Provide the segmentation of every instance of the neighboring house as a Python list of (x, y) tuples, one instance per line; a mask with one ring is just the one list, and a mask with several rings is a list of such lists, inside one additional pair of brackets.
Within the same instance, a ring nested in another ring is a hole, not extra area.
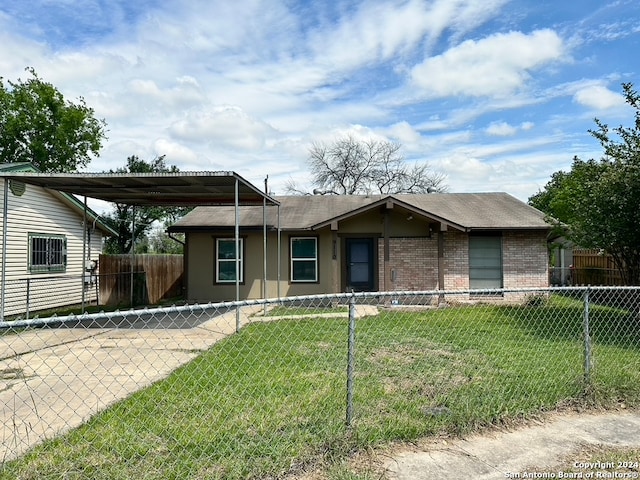
[[(0, 293), (4, 310), (0, 312), (1, 317), (16, 315), (28, 315), (34, 311), (67, 305), (78, 304), (84, 299), (88, 300), (96, 298), (95, 278), (98, 256), (102, 252), (103, 236), (117, 233), (100, 221), (99, 216), (90, 209), (86, 208), (86, 230), (84, 226), (85, 204), (71, 195), (20, 182), (5, 179), (0, 190), (0, 270), (1, 274)], [(0, 172), (38, 172), (33, 166), (24, 163), (0, 164)]]
[[(520, 288), (548, 286), (548, 261), (547, 238), (550, 228), (541, 212), (505, 193), (449, 194), (420, 194), (355, 196), (322, 195), (275, 197), (281, 207), (275, 207), (247, 206), (238, 208), (240, 255), (239, 264), (240, 298), (269, 297), (355, 291), (394, 291)], [(187, 300), (200, 302), (231, 300), (236, 297), (235, 224), (235, 208), (223, 206), (203, 206), (195, 209), (170, 228), (170, 232), (184, 232), (186, 237), (185, 257)], [(263, 250), (267, 253), (265, 273)]]

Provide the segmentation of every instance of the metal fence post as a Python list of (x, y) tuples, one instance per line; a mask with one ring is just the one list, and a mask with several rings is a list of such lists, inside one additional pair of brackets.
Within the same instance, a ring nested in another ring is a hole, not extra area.
[(346, 426), (351, 428), (353, 417), (353, 401), (355, 354), (354, 356), (355, 346), (355, 329), (356, 325), (355, 318), (355, 295), (352, 295), (349, 300), (349, 316), (348, 339), (347, 377), (346, 413)]
[(25, 318), (28, 320), (30, 317), (30, 291), (31, 279), (27, 277), (26, 297), (26, 307)]
[(590, 334), (589, 315), (589, 301), (590, 286), (588, 286), (584, 295), (584, 314), (583, 323), (584, 345), (584, 376), (585, 388), (589, 389), (591, 382), (592, 347)]

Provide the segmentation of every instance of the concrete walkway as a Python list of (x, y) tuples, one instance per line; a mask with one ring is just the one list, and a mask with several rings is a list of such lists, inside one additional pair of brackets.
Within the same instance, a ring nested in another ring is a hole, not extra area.
[[(386, 465), (387, 479), (394, 480), (467, 479), (488, 480), (510, 478), (640, 478), (640, 469), (622, 471), (632, 476), (624, 477), (613, 477), (616, 465), (596, 464), (584, 465), (579, 453), (585, 446), (607, 446), (640, 448), (640, 412), (624, 411), (618, 412), (579, 414), (560, 414), (539, 425), (520, 428), (510, 432), (486, 434), (439, 444), (420, 450), (400, 452), (393, 455), (393, 460)], [(640, 462), (640, 457), (626, 459), (631, 462)], [(570, 476), (572, 472), (581, 472), (583, 476)], [(572, 468), (561, 467), (566, 461)]]

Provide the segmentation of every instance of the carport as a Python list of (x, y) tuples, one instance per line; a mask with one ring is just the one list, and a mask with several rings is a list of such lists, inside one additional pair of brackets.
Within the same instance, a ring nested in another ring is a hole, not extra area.
[[(263, 271), (266, 286), (266, 206), (276, 206), (278, 222), (278, 243), (280, 243), (280, 232), (279, 223), (280, 213), (278, 201), (259, 189), (236, 173), (231, 171), (216, 171), (210, 172), (130, 173), (42, 173), (20, 172), (0, 172), (0, 176), (4, 182), (4, 196), (2, 246), (2, 270), (0, 274), (0, 321), (4, 320), (4, 305), (6, 293), (5, 268), (7, 261), (7, 251), (6, 244), (8, 223), (7, 219), (9, 182), (20, 182), (79, 196), (84, 198), (86, 224), (87, 198), (135, 206), (188, 206), (211, 205), (235, 205), (235, 232), (236, 252), (239, 252), (239, 207), (246, 205), (263, 205), (264, 219), (263, 225), (265, 249)], [(239, 300), (239, 255), (236, 255), (236, 300)], [(280, 280), (280, 260), (278, 259), (277, 275)]]

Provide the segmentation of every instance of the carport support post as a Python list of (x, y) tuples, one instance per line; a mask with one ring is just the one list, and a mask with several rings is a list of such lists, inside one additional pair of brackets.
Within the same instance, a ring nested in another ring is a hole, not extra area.
[(82, 313), (85, 313), (85, 280), (86, 270), (87, 232), (87, 197), (84, 195), (83, 225), (83, 250), (82, 257), (81, 280), (81, 309)]
[[(262, 293), (263, 299), (267, 299), (267, 227), (266, 200), (266, 196), (263, 197), (263, 284)], [(268, 195), (268, 175), (264, 181), (265, 190), (265, 194)], [(263, 315), (266, 316), (267, 312), (267, 305), (265, 301), (263, 312)]]
[(135, 245), (135, 229), (136, 207), (134, 204), (132, 207), (132, 232), (130, 252), (130, 305), (132, 309), (134, 305), (134, 271)]
[(346, 408), (346, 426), (350, 428), (352, 426), (353, 416), (353, 404), (354, 382), (355, 358), (355, 330), (356, 326), (355, 317), (355, 295), (352, 294), (349, 300), (349, 317), (348, 340), (347, 385)]
[[(237, 177), (235, 180), (235, 198), (234, 202), (235, 222), (234, 237), (235, 235), (235, 292), (236, 302), (239, 303), (240, 291), (239, 287), (240, 283), (239, 277), (240, 273), (240, 266), (239, 261), (240, 257), (239, 240), (239, 183)], [(241, 327), (240, 320), (240, 308), (238, 304), (236, 307), (236, 332), (239, 332)]]

